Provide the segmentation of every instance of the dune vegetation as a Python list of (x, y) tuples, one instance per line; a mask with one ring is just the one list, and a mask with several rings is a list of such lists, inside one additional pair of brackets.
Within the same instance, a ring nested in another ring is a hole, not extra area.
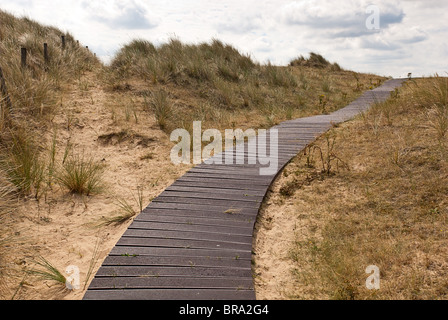
[[(167, 130), (174, 128), (188, 128), (194, 120), (202, 120), (206, 126), (216, 128), (247, 127), (254, 128), (267, 127), (284, 120), (316, 114), (331, 112), (340, 108), (360, 95), (362, 91), (379, 86), (385, 79), (379, 76), (362, 74), (344, 70), (329, 63), (320, 55), (312, 53), (309, 59), (301, 58), (311, 63), (295, 67), (294, 63), (287, 67), (282, 67), (255, 62), (249, 55), (243, 54), (233, 47), (213, 38), (209, 43), (185, 44), (176, 39), (171, 39), (168, 43), (157, 46), (145, 40), (135, 40), (123, 47), (113, 60), (105, 75), (105, 80), (110, 90), (121, 92), (145, 85), (152, 87), (151, 93), (146, 90), (138, 92), (145, 97), (145, 102), (158, 99), (153, 96), (154, 92), (161, 91), (169, 92), (169, 97), (175, 105), (175, 112), (170, 111), (169, 104), (160, 108), (161, 103), (156, 103), (155, 110), (165, 115), (160, 117), (163, 126)], [(318, 57), (328, 64), (317, 66), (313, 62)], [(164, 125), (169, 117), (169, 127)]]

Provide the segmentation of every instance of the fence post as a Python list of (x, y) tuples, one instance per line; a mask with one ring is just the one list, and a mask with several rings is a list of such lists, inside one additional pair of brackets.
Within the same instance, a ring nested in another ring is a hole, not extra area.
[(65, 49), (66, 45), (66, 40), (64, 35), (61, 36), (62, 44), (62, 49)]
[(44, 57), (45, 63), (48, 63), (49, 62), (48, 49), (48, 44), (46, 43), (44, 43)]
[(27, 56), (27, 49), (22, 47), (21, 50), (21, 65), (22, 69), (25, 69), (26, 68)]

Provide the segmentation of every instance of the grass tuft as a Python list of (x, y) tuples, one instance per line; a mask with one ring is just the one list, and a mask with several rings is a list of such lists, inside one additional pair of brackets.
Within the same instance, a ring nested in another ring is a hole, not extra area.
[(47, 260), (41, 256), (40, 256), (36, 259), (35, 263), (41, 268), (38, 269), (34, 268), (28, 271), (29, 274), (36, 276), (42, 280), (46, 280), (53, 281), (65, 286), (67, 280), (65, 276), (51, 263)]
[(173, 114), (173, 109), (171, 101), (170, 101), (168, 93), (164, 90), (159, 90), (150, 94), (149, 101), (146, 101), (146, 105), (150, 107), (148, 108), (153, 111), (158, 125), (163, 130), (167, 129), (169, 122)]
[(92, 158), (87, 158), (83, 155), (73, 155), (68, 158), (62, 166), (59, 173), (56, 178), (60, 185), (66, 188), (71, 193), (82, 195), (87, 195), (87, 196), (101, 192), (104, 188), (103, 175), (105, 169), (103, 165)]

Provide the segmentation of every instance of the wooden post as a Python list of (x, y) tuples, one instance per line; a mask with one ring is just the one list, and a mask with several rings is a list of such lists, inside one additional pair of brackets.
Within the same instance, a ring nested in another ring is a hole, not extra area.
[(66, 45), (66, 41), (64, 40), (66, 40), (64, 35), (61, 36), (62, 44), (62, 49), (65, 49)]
[(48, 51), (48, 47), (47, 43), (44, 43), (44, 57), (45, 63), (48, 63), (49, 61)]
[(22, 47), (21, 50), (21, 66), (24, 70), (26, 67), (27, 53), (27, 49)]
[(6, 102), (6, 105), (10, 113), (12, 112), (12, 105), (7, 89), (5, 81), (1, 67), (0, 68), (0, 91), (4, 98)]

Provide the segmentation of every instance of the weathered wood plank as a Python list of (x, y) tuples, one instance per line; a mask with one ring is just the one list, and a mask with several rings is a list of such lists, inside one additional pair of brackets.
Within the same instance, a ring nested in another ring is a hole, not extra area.
[(112, 249), (110, 255), (127, 255), (134, 256), (132, 255), (145, 256), (172, 257), (188, 257), (192, 258), (197, 257), (214, 258), (212, 257), (224, 259), (225, 258), (239, 260), (247, 260), (249, 263), (251, 259), (251, 253), (245, 252), (240, 252), (236, 253), (231, 251), (225, 250), (194, 249), (182, 248), (172, 248), (150, 247), (138, 247), (120, 246), (118, 243), (117, 246)]
[(260, 202), (249, 201), (241, 200), (223, 200), (200, 198), (173, 197), (162, 195), (153, 200), (153, 203), (166, 203), (183, 204), (187, 204), (200, 205), (205, 203), (211, 206), (220, 206), (230, 208), (242, 208), (259, 209)]
[(252, 208), (240, 208), (228, 206), (219, 207), (217, 206), (197, 205), (177, 203), (172, 203), (152, 202), (148, 208), (143, 211), (145, 213), (151, 212), (164, 214), (166, 212), (167, 215), (172, 215), (194, 217), (202, 217), (235, 220), (243, 220), (252, 219), (258, 215)]
[[(135, 221), (151, 221), (153, 220), (146, 218), (154, 216), (163, 217), (173, 218), (171, 217), (193, 218), (209, 220), (215, 220), (219, 221), (223, 220), (231, 222), (236, 222), (241, 224), (239, 225), (244, 225), (247, 223), (252, 223), (256, 218), (252, 215), (242, 214), (238, 211), (232, 212), (214, 211), (207, 208), (200, 210), (194, 209), (196, 210), (173, 208), (160, 208), (153, 207), (149, 208), (146, 208), (140, 215), (135, 218)], [(225, 225), (232, 226), (225, 223), (221, 225)]]
[(224, 189), (226, 190), (246, 192), (257, 192), (261, 194), (265, 194), (270, 187), (270, 186), (252, 184), (248, 183), (232, 183), (231, 181), (223, 182), (218, 185), (214, 183), (210, 183), (210, 181), (201, 181), (197, 179), (190, 181), (188, 181), (192, 179), (185, 179), (187, 180), (177, 181), (170, 187), (184, 187), (199, 188), (216, 189), (220, 190)]
[(251, 243), (237, 243), (220, 241), (208, 240), (177, 239), (170, 238), (166, 239), (149, 237), (122, 237), (119, 242), (119, 244), (124, 246), (155, 247), (185, 248), (198, 249), (218, 249), (216, 250), (227, 249), (234, 250), (235, 252), (244, 251), (250, 252), (252, 248)]
[(179, 231), (186, 231), (199, 232), (218, 233), (240, 235), (251, 235), (253, 231), (252, 228), (242, 227), (230, 227), (217, 225), (217, 226), (198, 225), (178, 224), (170, 223), (172, 224), (154, 222), (134, 221), (129, 228), (130, 229), (156, 230)]
[(236, 186), (242, 186), (246, 187), (249, 186), (254, 185), (255, 188), (260, 189), (267, 188), (271, 185), (268, 180), (262, 181), (255, 181), (247, 179), (227, 179), (223, 177), (214, 176), (216, 177), (196, 175), (195, 176), (189, 175), (181, 177), (176, 181), (181, 182), (186, 182), (184, 181), (193, 182), (202, 182), (202, 183), (206, 182), (210, 185), (220, 186), (232, 184)]
[(202, 217), (180, 216), (155, 215), (147, 214), (142, 214), (135, 218), (135, 221), (148, 222), (168, 223), (169, 224), (175, 223), (176, 224), (199, 225), (206, 225), (213, 226), (218, 225), (230, 227), (246, 227), (251, 228), (255, 221), (251, 220), (221, 219), (217, 217), (216, 218)]
[[(245, 244), (250, 243), (251, 239), (251, 235), (240, 235), (220, 233), (213, 233), (186, 231), (157, 230), (133, 229), (128, 229), (122, 238), (135, 237), (145, 238), (165, 239), (195, 240), (204, 240), (217, 242), (222, 243), (240, 243)], [(148, 243), (150, 240), (148, 239)]]
[(243, 194), (248, 197), (264, 197), (266, 192), (261, 190), (251, 190), (245, 194), (242, 190), (232, 189), (216, 188), (194, 187), (188, 186), (172, 185), (165, 190), (168, 191), (181, 192), (185, 192), (206, 193), (215, 192), (220, 195), (239, 195)]
[(189, 267), (194, 266), (201, 267), (233, 268), (242, 268), (242, 269), (250, 267), (247, 260), (210, 257), (169, 257), (147, 256), (108, 256), (103, 263), (104, 266), (117, 266), (126, 265), (154, 266)]
[(160, 209), (171, 209), (188, 210), (192, 212), (199, 211), (208, 211), (212, 217), (212, 215), (221, 217), (226, 214), (242, 216), (257, 216), (258, 212), (257, 208), (249, 208), (240, 206), (230, 205), (224, 205), (220, 206), (216, 205), (212, 206), (205, 204), (194, 204), (174, 203), (152, 202), (150, 205), (151, 208)]
[(243, 279), (223, 278), (218, 281), (213, 278), (196, 278), (174, 277), (153, 277), (149, 278), (145, 277), (108, 277), (106, 278), (97, 278), (93, 280), (90, 286), (93, 289), (101, 290), (113, 288), (114, 289), (211, 289), (218, 290), (223, 289), (246, 290), (250, 290), (254, 289), (253, 281), (249, 279)]
[(97, 277), (172, 277), (170, 276), (177, 277), (181, 276), (190, 277), (198, 277), (227, 278), (231, 277), (234, 278), (252, 278), (252, 272), (250, 269), (236, 268), (216, 268), (208, 267), (210, 268), (192, 266), (188, 267), (146, 266), (104, 266), (97, 272)]
[(173, 289), (155, 290), (151, 289), (133, 290), (115, 290), (88, 290), (84, 298), (86, 300), (168, 300), (230, 300), (255, 300), (255, 292), (252, 290), (228, 290), (206, 289)]
[(263, 197), (251, 195), (248, 193), (240, 193), (239, 195), (235, 194), (221, 194), (213, 190), (209, 190), (208, 192), (192, 192), (194, 191), (189, 192), (175, 191), (168, 190), (163, 193), (163, 197), (187, 198), (196, 198), (206, 200), (233, 200), (260, 203), (263, 199)]
[(230, 173), (226, 174), (225, 172), (221, 173), (207, 173), (193, 172), (189, 172), (183, 177), (182, 181), (186, 179), (194, 178), (198, 178), (204, 180), (209, 178), (212, 179), (218, 179), (224, 181), (231, 180), (237, 182), (251, 182), (266, 186), (270, 185), (270, 178), (265, 176), (253, 175), (254, 176), (248, 175), (244, 175), (232, 174)]

